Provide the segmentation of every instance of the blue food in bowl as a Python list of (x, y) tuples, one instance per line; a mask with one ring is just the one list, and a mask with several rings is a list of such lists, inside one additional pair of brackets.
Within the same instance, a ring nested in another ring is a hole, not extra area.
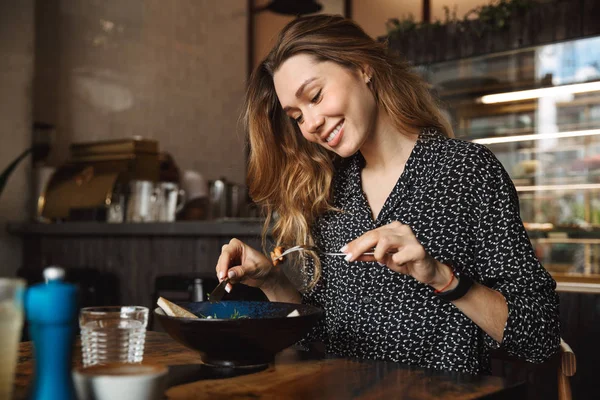
[[(162, 309), (156, 308), (153, 312), (167, 333), (174, 339), (185, 346), (199, 352), (203, 362), (210, 365), (229, 367), (240, 367), (266, 364), (272, 361), (277, 353), (301, 340), (323, 315), (323, 309), (303, 304), (257, 301), (223, 301), (214, 303), (208, 302), (180, 302), (176, 303), (199, 317), (198, 319), (167, 316)], [(287, 317), (296, 309), (299, 315)]]

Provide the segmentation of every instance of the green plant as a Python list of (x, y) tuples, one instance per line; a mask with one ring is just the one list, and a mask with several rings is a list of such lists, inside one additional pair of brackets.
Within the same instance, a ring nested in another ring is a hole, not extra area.
[(390, 34), (397, 33), (402, 33), (410, 31), (416, 30), (427, 27), (436, 26), (441, 26), (443, 25), (441, 21), (437, 20), (431, 23), (416, 22), (413, 14), (409, 14), (402, 19), (394, 18), (389, 19), (386, 23), (387, 32)]
[[(470, 30), (479, 36), (483, 35), (485, 32), (502, 30), (507, 28), (510, 22), (511, 16), (528, 8), (533, 4), (533, 0), (492, 0), (490, 4), (477, 7), (470, 10), (461, 18), (457, 18), (457, 10), (456, 5), (451, 13), (449, 6), (443, 6), (445, 17), (444, 21), (437, 20), (432, 23), (420, 22), (416, 22), (412, 13), (403, 19), (393, 18), (389, 19), (386, 23), (386, 27), (389, 35), (397, 35), (425, 28), (454, 24), (459, 31), (463, 31)], [(479, 21), (477, 24), (470, 23), (475, 20)]]
[(531, 6), (531, 0), (500, 0), (491, 4), (477, 7), (471, 10), (464, 16), (463, 20), (477, 19), (481, 22), (479, 29), (475, 27), (475, 32), (479, 35), (483, 34), (486, 31), (496, 31), (505, 29), (508, 25), (512, 15)]
[(29, 148), (22, 153), (6, 167), (6, 168), (0, 175), (0, 197), (9, 177), (20, 162), (22, 160), (32, 151), (33, 147)]
[(401, 20), (397, 18), (391, 18), (386, 22), (386, 26), (388, 33), (397, 32), (405, 32), (413, 30), (417, 28), (419, 24), (415, 22), (414, 15), (410, 14)]

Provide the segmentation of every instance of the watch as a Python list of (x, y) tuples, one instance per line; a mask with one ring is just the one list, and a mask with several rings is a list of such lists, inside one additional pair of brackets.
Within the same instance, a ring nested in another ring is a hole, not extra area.
[(474, 283), (472, 279), (467, 275), (455, 269), (453, 273), (458, 282), (457, 286), (451, 290), (438, 293), (435, 293), (435, 297), (436, 296), (447, 301), (453, 301), (459, 299), (465, 295)]

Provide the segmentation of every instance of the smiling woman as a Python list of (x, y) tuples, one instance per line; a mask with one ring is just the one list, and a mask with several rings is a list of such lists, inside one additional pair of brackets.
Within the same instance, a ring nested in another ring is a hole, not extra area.
[[(423, 367), (477, 373), (489, 371), (489, 350), (501, 347), (511, 354), (533, 362), (543, 362), (557, 351), (560, 340), (555, 282), (538, 261), (520, 219), (516, 190), (502, 165), (485, 146), (455, 139), (426, 85), (408, 66), (354, 23), (338, 16), (322, 15), (295, 19), (283, 29), (270, 53), (251, 75), (244, 113), (250, 141), (248, 180), (252, 199), (265, 207), (267, 219), (264, 233), (269, 226), (277, 244), (316, 246), (320, 251), (299, 260), (306, 272), (306, 286), (298, 289), (269, 258), (235, 238), (223, 247), (216, 269), (219, 279), (259, 287), (271, 301), (305, 303), (325, 309), (325, 320), (305, 339), (323, 341), (329, 353), (360, 358), (389, 360)], [(345, 253), (345, 257), (327, 255), (338, 252)]]
[[(250, 137), (249, 183), (252, 199), (267, 206), (266, 215), (278, 212), (281, 218), (274, 223), (273, 232), (280, 243), (311, 243), (309, 228), (315, 218), (330, 207), (330, 186), (334, 171), (333, 163), (339, 156), (346, 157), (357, 151), (368, 132), (373, 131), (379, 119), (391, 119), (385, 122), (399, 132), (410, 133), (415, 137), (419, 129), (425, 127), (436, 127), (442, 133), (452, 137), (452, 130), (440, 113), (424, 82), (411, 71), (407, 63), (388, 54), (385, 45), (376, 42), (348, 19), (326, 16), (299, 18), (283, 30), (272, 50), (252, 75), (247, 98), (245, 119)], [(277, 171), (277, 178), (270, 177), (269, 171)], [(320, 274), (317, 262), (315, 279)], [(331, 135), (339, 126), (338, 135)], [(335, 147), (335, 153), (327, 152)], [(348, 138), (342, 143), (344, 134)]]

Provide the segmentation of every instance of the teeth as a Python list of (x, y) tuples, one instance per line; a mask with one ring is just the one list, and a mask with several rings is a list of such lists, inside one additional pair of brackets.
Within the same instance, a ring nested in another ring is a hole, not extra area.
[(343, 124), (343, 121), (338, 124), (332, 132), (327, 138), (326, 141), (329, 142), (338, 134)]

